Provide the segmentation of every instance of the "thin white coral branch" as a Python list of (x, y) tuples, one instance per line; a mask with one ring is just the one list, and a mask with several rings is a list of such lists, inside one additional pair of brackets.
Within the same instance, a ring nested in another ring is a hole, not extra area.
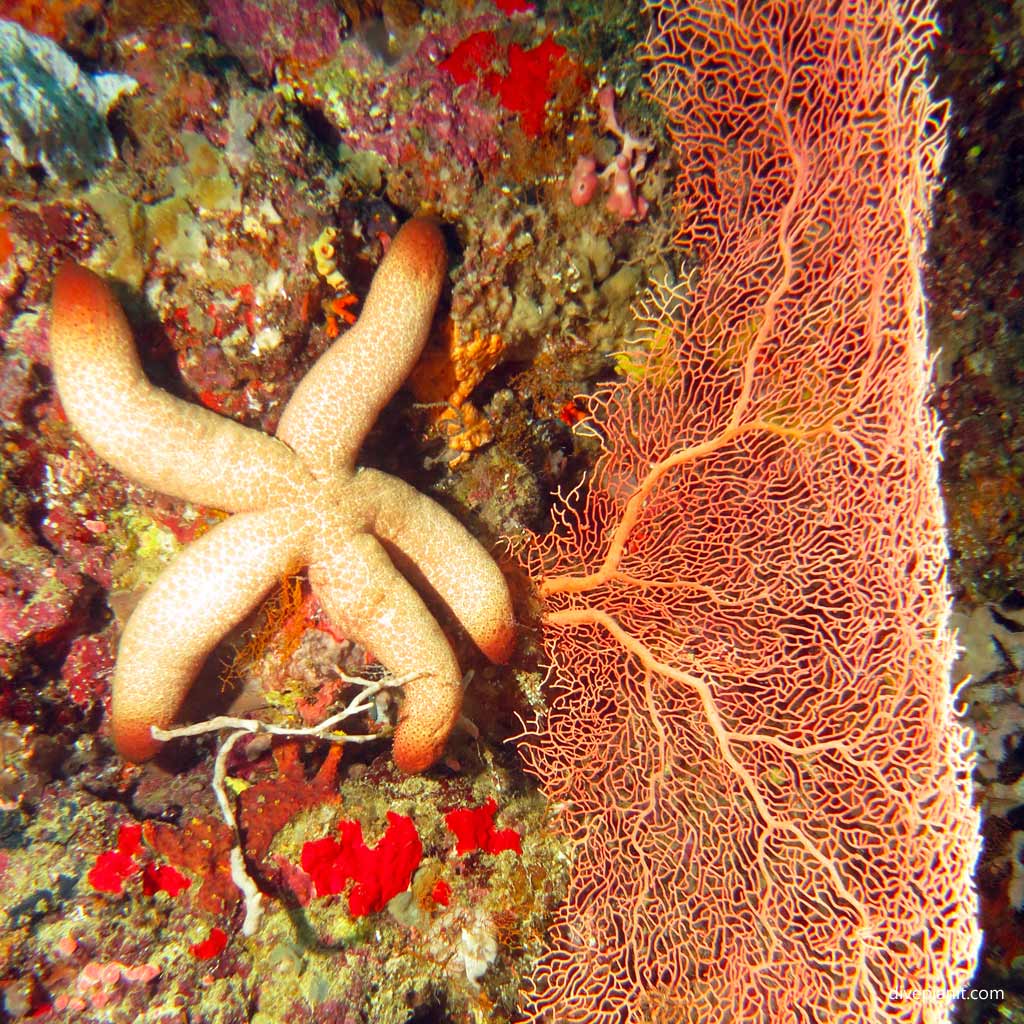
[(344, 720), (375, 710), (378, 696), (385, 691), (398, 689), (422, 677), (422, 673), (408, 673), (404, 676), (369, 679), (348, 675), (338, 670), (339, 675), (345, 683), (359, 687), (359, 691), (342, 710), (311, 727), (293, 727), (276, 725), (253, 718), (241, 718), (227, 715), (217, 716), (206, 721), (169, 729), (151, 726), (153, 738), (160, 741), (199, 736), (230, 730), (219, 746), (214, 762), (212, 786), (222, 817), (234, 835), (235, 841), (230, 852), (231, 878), (243, 895), (245, 911), (241, 934), (248, 936), (255, 934), (262, 915), (262, 894), (247, 868), (234, 806), (227, 787), (227, 764), (231, 753), (238, 741), (247, 735), (267, 734), (292, 738), (308, 738), (345, 743), (363, 743), (379, 738), (380, 733), (354, 734), (334, 731), (334, 727)]

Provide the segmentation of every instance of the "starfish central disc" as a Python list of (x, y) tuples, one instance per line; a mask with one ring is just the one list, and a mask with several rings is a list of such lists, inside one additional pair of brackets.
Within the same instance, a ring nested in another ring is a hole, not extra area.
[(420, 674), (407, 686), (393, 745), (394, 762), (406, 772), (424, 771), (439, 758), (462, 705), (461, 672), (449, 641), (418, 593), (393, 564), (387, 549), (398, 551), (418, 569), (488, 659), (504, 661), (514, 641), (511, 603), (504, 577), (484, 547), (448, 512), (395, 476), (355, 466), (359, 449), (384, 405), (403, 383), (424, 346), (446, 272), (446, 251), (440, 231), (430, 219), (413, 219), (398, 232), (375, 276), (359, 319), (309, 370), (284, 410), (274, 438), (154, 388), (143, 373), (126, 317), (107, 285), (93, 273), (72, 263), (60, 269), (54, 287), (50, 346), (56, 382), (68, 418), (99, 455), (131, 479), (166, 494), (235, 513), (179, 553), (143, 597), (123, 630), (113, 682), (112, 727), (117, 750), (132, 760), (146, 760), (160, 749), (150, 727), (171, 727), (201, 665), (224, 635), (249, 614), (283, 575), (307, 565), (310, 582), (331, 621), (397, 676)]

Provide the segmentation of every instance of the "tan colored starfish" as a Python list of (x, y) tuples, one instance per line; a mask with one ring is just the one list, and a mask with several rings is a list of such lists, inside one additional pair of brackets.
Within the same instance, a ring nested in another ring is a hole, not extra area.
[(219, 640), (249, 613), (282, 576), (306, 564), (311, 584), (331, 621), (396, 675), (423, 674), (407, 685), (392, 748), (395, 763), (406, 772), (423, 771), (439, 758), (462, 705), (461, 673), (449, 641), (419, 595), (394, 566), (385, 548), (392, 547), (412, 561), (491, 661), (506, 660), (514, 638), (511, 604), (504, 577), (485, 549), (444, 509), (396, 477), (354, 465), (362, 442), (386, 402), (403, 383), (424, 345), (447, 268), (443, 236), (433, 221), (414, 218), (398, 232), (374, 278), (360, 318), (311, 368), (286, 406), (274, 438), (152, 387), (142, 372), (127, 319), (105, 282), (76, 264), (62, 267), (54, 284), (51, 351), (58, 392), (69, 419), (102, 458), (134, 480), (163, 493), (235, 513), (179, 553), (143, 597), (123, 631), (113, 682), (112, 727), (117, 750), (132, 760), (149, 759), (160, 747), (149, 730), (172, 725), (199, 669)]

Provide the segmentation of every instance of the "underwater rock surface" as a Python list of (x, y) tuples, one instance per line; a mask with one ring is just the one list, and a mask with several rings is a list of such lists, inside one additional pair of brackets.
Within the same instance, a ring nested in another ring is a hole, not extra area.
[(15, 160), (24, 166), (39, 164), (52, 176), (74, 184), (89, 178), (117, 155), (105, 118), (108, 112), (121, 96), (136, 91), (138, 83), (128, 75), (111, 73), (92, 76), (81, 70), (74, 60), (53, 41), (33, 33), (14, 22), (0, 20), (0, 65), (5, 71), (0, 83), (0, 125)]

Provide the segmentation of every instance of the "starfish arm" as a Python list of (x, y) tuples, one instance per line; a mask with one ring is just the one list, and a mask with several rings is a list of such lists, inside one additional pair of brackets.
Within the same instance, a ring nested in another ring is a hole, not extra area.
[(510, 594), (503, 574), (487, 550), (461, 523), (434, 500), (397, 478), (375, 470), (362, 469), (356, 483), (366, 489), (373, 499), (367, 504), (375, 510), (370, 528), (374, 534), (397, 548), (416, 566), (478, 647), (492, 662), (501, 663), (510, 657), (514, 640), (514, 619)]
[(229, 511), (251, 510), (294, 491), (310, 478), (293, 452), (279, 441), (156, 388), (145, 378), (126, 317), (106, 282), (90, 271), (74, 264), (65, 264), (58, 273), (54, 285), (50, 346), (57, 389), (68, 418), (100, 457), (135, 481), (166, 494)]
[(345, 543), (324, 550), (310, 564), (309, 579), (329, 618), (349, 638), (361, 644), (395, 676), (418, 673), (422, 676), (405, 685), (403, 702), (393, 741), (393, 760), (400, 770), (410, 773), (426, 770), (440, 757), (462, 706), (461, 675), (457, 660), (441, 628), (415, 590), (395, 568), (379, 542), (369, 534), (357, 534)]
[(302, 561), (303, 532), (294, 528), (294, 509), (280, 508), (241, 514), (225, 520), (181, 551), (151, 586), (133, 612), (122, 635), (113, 682), (111, 721), (115, 746), (128, 760), (143, 761), (156, 754), (161, 744), (150, 735), (151, 726), (169, 727), (174, 721), (198, 671), (217, 643), (257, 605), (270, 588)]
[(276, 435), (298, 453), (315, 477), (322, 478), (353, 469), (361, 444), (385, 404), (404, 382), (424, 347), (446, 271), (447, 257), (443, 237), (435, 222), (417, 217), (404, 225), (395, 237), (375, 275), (358, 322), (325, 352), (302, 380), (282, 414)]

